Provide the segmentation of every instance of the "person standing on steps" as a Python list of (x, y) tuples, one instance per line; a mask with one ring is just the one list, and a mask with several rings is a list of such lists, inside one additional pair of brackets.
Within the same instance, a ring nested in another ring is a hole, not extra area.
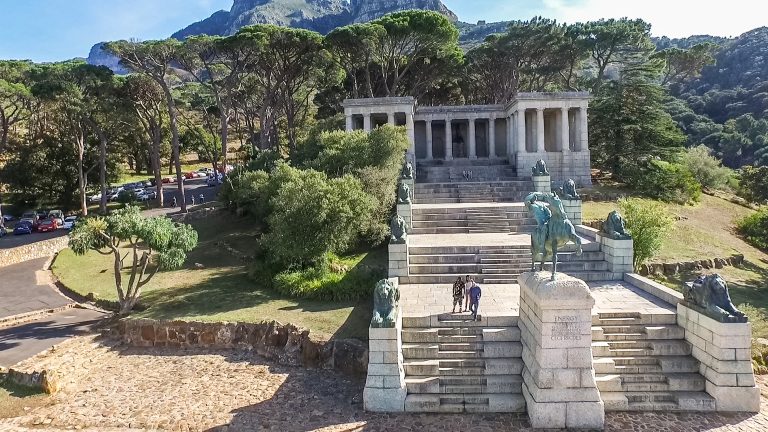
[(469, 291), (474, 284), (474, 279), (468, 275), (467, 274), (465, 278), (464, 289), (464, 308), (459, 312), (468, 312), (469, 310)]
[(456, 313), (456, 307), (458, 304), (459, 312), (462, 312), (462, 304), (464, 297), (464, 286), (465, 286), (464, 282), (459, 275), (453, 285), (453, 304), (452, 313)]
[(473, 284), (473, 285), (469, 292), (470, 302), (470, 311), (472, 314), (472, 321), (478, 321), (477, 314), (478, 316), (479, 301), (481, 297), (482, 292), (480, 286), (477, 284)]

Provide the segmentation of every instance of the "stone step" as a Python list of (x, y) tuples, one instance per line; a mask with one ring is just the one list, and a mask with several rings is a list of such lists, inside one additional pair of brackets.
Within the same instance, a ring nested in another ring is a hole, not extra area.
[(479, 327), (457, 328), (404, 328), (402, 331), (402, 341), (408, 343), (445, 343), (494, 342), (515, 342), (520, 341), (520, 328), (516, 327)]
[(478, 375), (518, 375), (522, 373), (523, 366), (523, 362), (521, 358), (485, 358), (483, 359), (448, 359), (444, 360), (432, 359), (413, 360), (413, 359), (404, 360), (404, 367), (406, 376)]
[(642, 314), (638, 313), (634, 316), (608, 316), (613, 314), (607, 313), (603, 313), (592, 315), (592, 322), (593, 326), (602, 326), (600, 327), (613, 326), (640, 325), (675, 325), (677, 316), (675, 311), (670, 311), (667, 313)]
[(593, 364), (596, 373), (611, 374), (619, 373), (624, 374), (634, 373), (638, 374), (653, 373), (693, 373), (699, 371), (699, 362), (691, 356), (661, 356), (657, 357), (647, 356), (639, 356), (631, 357), (594, 357)]
[(498, 228), (509, 227), (535, 226), (536, 222), (532, 219), (506, 219), (502, 218), (494, 219), (487, 218), (483, 219), (444, 219), (420, 220), (414, 218), (413, 222), (414, 228), (465, 228), (488, 227), (500, 227)]
[(454, 234), (467, 234), (490, 233), (529, 233), (534, 231), (535, 225), (530, 225), (514, 226), (494, 228), (495, 227), (447, 227), (427, 228), (415, 226), (411, 229), (411, 234), (416, 235)]
[(704, 392), (688, 392), (683, 391), (679, 392), (601, 392), (601, 398), (604, 403), (606, 411), (702, 411), (706, 412), (715, 411), (716, 407), (714, 398)]
[(684, 339), (685, 333), (684, 329), (676, 325), (661, 325), (657, 326), (649, 325), (626, 325), (622, 326), (592, 326), (592, 341), (599, 341), (639, 340), (650, 339), (680, 340)]
[(518, 394), (522, 392), (522, 379), (521, 375), (446, 375), (442, 376), (406, 376), (405, 379), (408, 394), (483, 394), (506, 393)]
[(464, 350), (441, 350), (439, 343), (403, 343), (402, 347), (403, 357), (406, 359), (470, 359), (491, 358), (520, 357), (522, 354), (522, 344), (519, 342), (484, 342), (481, 350), (470, 349)]
[[(458, 276), (464, 277), (466, 273), (456, 273), (454, 274), (429, 274), (411, 275), (400, 278), (400, 284), (452, 284)], [(475, 280), (481, 284), (513, 284), (517, 283), (517, 278), (522, 272), (516, 273), (511, 272), (506, 275), (489, 275), (475, 274)]]
[(681, 391), (704, 391), (706, 380), (698, 373), (683, 373), (667, 374), (659, 373), (657, 374), (596, 374), (596, 380), (597, 386), (600, 391), (614, 392), (618, 391), (627, 392), (658, 392)]
[[(521, 394), (485, 394), (475, 395), (471, 394), (455, 395), (423, 394), (410, 394), (406, 396), (405, 407), (406, 412), (465, 413), (484, 413), (488, 412), (519, 413), (525, 412), (525, 400)], [(459, 400), (464, 401), (459, 404)]]
[(409, 255), (409, 264), (474, 264), (478, 262), (478, 254), (447, 254), (443, 255), (438, 254), (434, 255)]
[(451, 204), (474, 203), (494, 202), (499, 203), (505, 203), (518, 202), (525, 198), (526, 194), (519, 194), (521, 195), (507, 197), (479, 198), (428, 198), (415, 200), (415, 204)]
[(691, 354), (691, 346), (687, 341), (681, 340), (643, 340), (641, 341), (602, 341), (592, 342), (592, 348), (593, 356), (598, 357), (607, 357), (614, 356), (618, 357), (631, 356), (685, 356)]
[(502, 246), (491, 248), (480, 246), (413, 246), (409, 247), (409, 255), (428, 255), (469, 254), (478, 254), (482, 255), (488, 253), (530, 253), (530, 245), (514, 245)]

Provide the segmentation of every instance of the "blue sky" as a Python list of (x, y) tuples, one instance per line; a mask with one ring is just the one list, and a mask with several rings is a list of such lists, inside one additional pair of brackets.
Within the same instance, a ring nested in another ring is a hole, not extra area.
[[(164, 38), (191, 23), (205, 18), (217, 10), (230, 8), (233, 0), (4, 0), (0, 22), (0, 59), (31, 59), (37, 61), (54, 61), (87, 56), (91, 45), (102, 41), (135, 38), (142, 40)], [(653, 24), (653, 34), (678, 37), (704, 33), (725, 36), (736, 36), (755, 27), (768, 25), (768, 7), (763, 0), (729, 0), (726, 6), (710, 7), (699, 0), (443, 0), (463, 21), (474, 22), (481, 20), (494, 21), (529, 18), (538, 14), (565, 22), (572, 22), (613, 17), (643, 18)]]

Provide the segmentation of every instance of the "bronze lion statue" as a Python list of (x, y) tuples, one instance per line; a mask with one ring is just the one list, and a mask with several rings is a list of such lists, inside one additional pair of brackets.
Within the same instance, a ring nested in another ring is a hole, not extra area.
[(539, 160), (539, 162), (538, 160), (533, 168), (532, 166), (532, 175), (535, 176), (544, 176), (549, 175), (549, 173), (547, 169), (546, 164), (544, 160)]
[(411, 204), (411, 191), (409, 185), (401, 181), (398, 188), (397, 199), (397, 204)]
[(633, 237), (626, 231), (625, 222), (621, 215), (615, 210), (610, 212), (606, 220), (603, 225), (602, 231), (610, 237), (614, 239), (625, 240), (631, 239)]
[(731, 300), (726, 282), (718, 273), (705, 276), (699, 276), (695, 281), (686, 283), (685, 288), (683, 293), (685, 301), (702, 309), (713, 318), (723, 322), (729, 321), (736, 322), (746, 322), (747, 319), (744, 313), (735, 308)]
[(562, 190), (562, 198), (569, 200), (579, 200), (580, 198), (577, 192), (575, 183), (573, 179), (569, 179), (563, 183)]
[(402, 170), (401, 171), (401, 178), (404, 179), (413, 179), (414, 177), (414, 169), (412, 163), (408, 160), (403, 166)]
[(396, 324), (398, 309), (398, 304), (400, 297), (399, 288), (392, 282), (386, 279), (382, 279), (376, 285), (374, 291), (374, 307), (370, 327), (375, 328), (394, 328)]
[(401, 244), (406, 242), (407, 233), (407, 229), (405, 221), (403, 217), (399, 215), (395, 215), (391, 220), (390, 226), (391, 234), (390, 243), (397, 243)]

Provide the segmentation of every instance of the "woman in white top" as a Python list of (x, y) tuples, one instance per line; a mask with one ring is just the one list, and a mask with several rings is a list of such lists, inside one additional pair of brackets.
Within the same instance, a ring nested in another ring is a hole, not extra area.
[(466, 275), (464, 287), (464, 308), (461, 312), (468, 312), (469, 310), (469, 303), (470, 299), (469, 295), (469, 291), (474, 285), (474, 279), (468, 275)]

